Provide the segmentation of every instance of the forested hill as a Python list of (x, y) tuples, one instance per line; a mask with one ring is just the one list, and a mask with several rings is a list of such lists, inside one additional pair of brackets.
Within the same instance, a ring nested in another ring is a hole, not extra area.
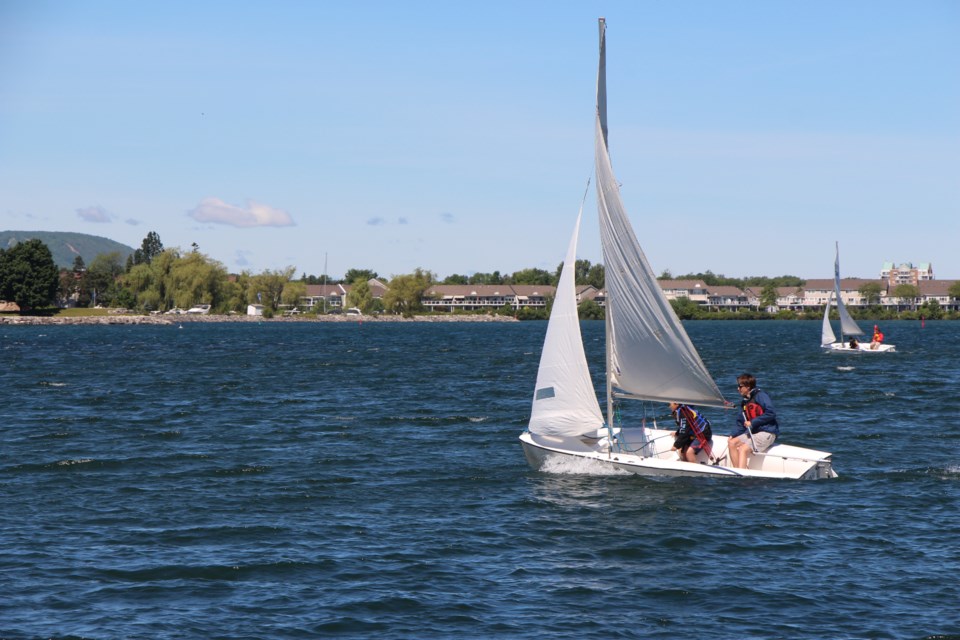
[(86, 265), (90, 265), (96, 256), (100, 254), (119, 253), (121, 257), (121, 262), (125, 262), (128, 255), (134, 252), (133, 248), (107, 238), (82, 233), (37, 231), (1, 231), (0, 236), (0, 248), (7, 249), (19, 243), (34, 239), (38, 239), (45, 243), (51, 251), (54, 262), (60, 268), (73, 268), (77, 254), (82, 257)]

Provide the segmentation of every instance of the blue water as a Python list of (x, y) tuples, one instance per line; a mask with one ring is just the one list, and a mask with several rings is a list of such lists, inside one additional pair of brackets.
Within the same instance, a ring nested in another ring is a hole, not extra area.
[[(0, 326), (0, 500), (0, 638), (760, 638), (958, 638), (960, 628), (960, 323), (886, 322), (882, 328), (899, 353), (879, 355), (820, 354), (818, 322), (689, 322), (688, 331), (722, 390), (735, 399), (734, 376), (753, 371), (778, 406), (784, 442), (834, 451), (838, 480), (811, 482), (643, 478), (595, 473), (540, 473), (529, 470), (517, 440), (526, 423), (545, 324), (237, 323), (172, 326)], [(594, 368), (602, 367), (602, 322), (583, 324)], [(720, 433), (734, 418), (706, 410)], [(627, 405), (627, 422), (642, 409)]]

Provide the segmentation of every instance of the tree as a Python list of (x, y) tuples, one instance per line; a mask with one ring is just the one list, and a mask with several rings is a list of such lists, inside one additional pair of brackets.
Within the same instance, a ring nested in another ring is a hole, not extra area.
[(595, 300), (583, 300), (578, 306), (578, 315), (581, 320), (602, 320), (605, 316), (604, 308), (599, 305)]
[(350, 290), (346, 296), (346, 303), (348, 307), (355, 307), (364, 313), (368, 313), (372, 310), (373, 296), (368, 280), (360, 278), (352, 282)]
[(421, 300), (425, 291), (433, 282), (433, 274), (418, 268), (411, 274), (395, 276), (391, 279), (389, 288), (385, 294), (383, 302), (386, 310), (409, 317), (422, 308)]
[(556, 282), (551, 274), (545, 270), (534, 268), (530, 268), (515, 272), (511, 277), (512, 284), (539, 285), (552, 285)]
[(33, 239), (18, 244), (7, 250), (0, 249), (0, 298), (14, 302), (20, 307), (21, 312), (53, 305), (56, 301), (60, 280), (59, 273), (48, 246), (38, 239)]
[(468, 284), (495, 285), (504, 284), (504, 280), (499, 271), (495, 271), (492, 273), (476, 273), (470, 276)]
[(442, 284), (455, 285), (464, 285), (468, 284), (468, 279), (465, 275), (453, 274), (446, 277), (442, 283)]
[(590, 267), (587, 274), (586, 280), (583, 284), (590, 284), (598, 290), (603, 290), (605, 286), (605, 269), (604, 265), (599, 263)]
[(223, 265), (198, 251), (192, 251), (177, 259), (171, 266), (166, 281), (166, 289), (172, 292), (174, 306), (187, 309), (196, 304), (206, 303), (215, 307), (220, 305), (222, 284), (227, 280), (227, 271)]
[(102, 305), (109, 306), (117, 295), (119, 290), (118, 279), (125, 271), (119, 251), (105, 254), (99, 254), (93, 260), (83, 276), (81, 288), (91, 293), (91, 302), (95, 305)]
[(949, 296), (953, 299), (956, 300), (960, 299), (960, 280), (956, 280), (949, 288), (948, 291)]
[(904, 302), (909, 305), (911, 310), (915, 309), (916, 301), (920, 294), (918, 287), (910, 284), (900, 284), (895, 287), (891, 293), (892, 296), (898, 298), (900, 302)]
[(701, 311), (700, 305), (686, 297), (681, 297), (670, 301), (672, 307), (680, 320), (699, 318)]
[(936, 299), (931, 299), (926, 301), (920, 306), (919, 310), (922, 316), (929, 319), (940, 319), (943, 317), (944, 313), (943, 309), (940, 304)]
[(875, 282), (868, 282), (859, 288), (858, 292), (865, 300), (868, 305), (874, 306), (879, 305), (882, 291), (883, 290), (880, 284)]
[(248, 294), (248, 303), (259, 302), (273, 311), (277, 310), (282, 301), (282, 296), (285, 285), (290, 281), (296, 269), (292, 266), (282, 270), (266, 270), (261, 274), (252, 277)]
[(777, 308), (777, 301), (779, 296), (776, 285), (772, 282), (770, 282), (763, 286), (760, 295), (760, 304), (763, 309)]
[(142, 242), (141, 247), (128, 257), (127, 266), (127, 272), (134, 266), (141, 264), (148, 264), (164, 250), (163, 246), (158, 234), (154, 231), (150, 231)]
[(284, 285), (281, 297), (282, 302), (285, 306), (296, 308), (304, 297), (306, 297), (306, 285), (301, 281), (295, 281), (291, 280)]
[(377, 272), (366, 269), (356, 269), (350, 268), (345, 274), (343, 282), (352, 283), (359, 279), (366, 281), (379, 278)]

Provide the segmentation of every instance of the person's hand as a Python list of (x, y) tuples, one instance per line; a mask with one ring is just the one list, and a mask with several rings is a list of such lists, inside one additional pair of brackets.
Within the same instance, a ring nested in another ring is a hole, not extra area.
[(749, 421), (745, 421), (745, 427), (749, 429), (751, 426), (751, 422)]

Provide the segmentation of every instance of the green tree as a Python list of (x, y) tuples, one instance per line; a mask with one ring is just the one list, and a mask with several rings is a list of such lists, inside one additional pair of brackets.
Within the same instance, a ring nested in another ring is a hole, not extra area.
[(0, 298), (15, 302), (20, 308), (22, 312), (50, 306), (55, 303), (60, 282), (60, 275), (49, 249), (40, 239), (33, 239), (18, 244), (7, 250), (0, 250)]
[(222, 299), (220, 307), (224, 310), (245, 314), (249, 298), (248, 293), (250, 282), (252, 277), (249, 272), (244, 271), (237, 275), (235, 279), (228, 279), (223, 285), (221, 292)]
[(297, 308), (301, 301), (306, 295), (306, 285), (301, 281), (295, 281), (291, 280), (284, 285), (281, 297), (282, 303), (287, 306), (293, 308)]
[(410, 317), (416, 312), (422, 310), (421, 300), (425, 291), (433, 282), (433, 274), (418, 267), (413, 274), (395, 276), (391, 279), (389, 288), (384, 296), (383, 304), (386, 310), (395, 313), (401, 314), (406, 317)]
[(133, 252), (133, 265), (148, 264), (157, 256), (163, 252), (164, 248), (159, 236), (155, 231), (150, 231), (142, 242), (141, 247)]
[(918, 287), (910, 284), (900, 284), (895, 287), (891, 293), (892, 296), (898, 298), (901, 303), (906, 303), (912, 311), (916, 306), (916, 301), (920, 294)]
[(86, 270), (83, 279), (83, 288), (91, 294), (91, 303), (95, 305), (110, 306), (119, 292), (118, 278), (124, 273), (125, 268), (119, 251), (97, 255)]
[(868, 305), (874, 306), (879, 305), (883, 289), (879, 283), (873, 282), (867, 282), (858, 289), (859, 294), (863, 297)]
[(925, 318), (932, 319), (940, 319), (944, 316), (944, 311), (939, 302), (935, 299), (925, 301), (920, 307), (919, 311)]
[(366, 281), (379, 278), (377, 272), (366, 269), (349, 269), (345, 274), (343, 282), (348, 283), (352, 283), (359, 279)]
[(579, 282), (576, 284), (590, 284), (598, 290), (603, 290), (605, 286), (605, 268), (603, 264), (595, 264), (590, 267), (587, 274), (585, 282), (581, 283)]
[(540, 285), (551, 285), (555, 284), (554, 276), (545, 270), (534, 268), (530, 268), (515, 272), (511, 276), (511, 284)]
[(777, 286), (772, 282), (768, 282), (762, 289), (760, 295), (760, 304), (762, 309), (769, 309), (777, 306), (778, 295)]
[(468, 279), (466, 276), (458, 274), (453, 274), (448, 276), (443, 280), (442, 284), (453, 285), (464, 285), (468, 284)]
[(368, 280), (360, 278), (352, 282), (350, 289), (346, 296), (346, 303), (349, 308), (355, 307), (364, 313), (368, 313), (372, 310), (373, 296)]
[(583, 300), (578, 306), (578, 315), (581, 320), (601, 320), (605, 318), (604, 308), (599, 305), (595, 300)]
[(258, 294), (260, 294), (260, 302), (272, 311), (276, 311), (281, 303), (283, 291), (286, 283), (290, 281), (295, 271), (295, 267), (288, 267), (283, 270), (267, 270), (262, 273), (251, 278), (250, 287), (248, 291), (248, 303), (258, 302)]
[(504, 284), (504, 280), (499, 271), (495, 271), (492, 273), (476, 273), (470, 276), (468, 284), (495, 285)]
[(689, 319), (695, 319), (701, 315), (701, 310), (700, 305), (686, 297), (682, 297), (669, 301), (678, 317), (682, 320)]
[(173, 301), (175, 306), (186, 309), (196, 304), (210, 304), (217, 308), (221, 302), (220, 294), (222, 285), (227, 279), (227, 271), (223, 265), (196, 250), (180, 257), (172, 264), (167, 277), (166, 289), (173, 292)]
[(960, 299), (960, 280), (956, 280), (949, 288), (948, 291), (948, 295), (955, 301)]

